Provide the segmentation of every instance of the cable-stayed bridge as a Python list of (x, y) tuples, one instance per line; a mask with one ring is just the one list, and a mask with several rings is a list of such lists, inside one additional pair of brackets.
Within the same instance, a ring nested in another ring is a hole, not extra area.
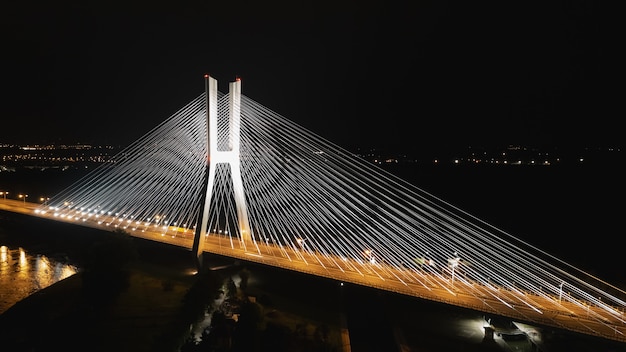
[(473, 309), (522, 321), (546, 325), (614, 340), (626, 342), (625, 292), (479, 219), (333, 144), (241, 94), (241, 81), (230, 82), (228, 93), (218, 92), (216, 79), (206, 76), (206, 91), (104, 164), (36, 209), (34, 215), (101, 228), (122, 229), (132, 235), (188, 248), (201, 260), (203, 252), (214, 253)]

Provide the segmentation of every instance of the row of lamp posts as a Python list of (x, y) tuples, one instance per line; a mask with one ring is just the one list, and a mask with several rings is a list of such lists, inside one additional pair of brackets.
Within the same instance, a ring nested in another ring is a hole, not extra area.
[[(27, 194), (18, 194), (18, 198), (22, 200), (23, 200), (24, 204), (26, 203), (26, 199), (30, 196)], [(6, 200), (9, 193), (8, 191), (0, 191), (0, 196), (2, 196), (4, 200)], [(45, 205), (50, 198), (46, 197), (40, 197), (40, 201)]]

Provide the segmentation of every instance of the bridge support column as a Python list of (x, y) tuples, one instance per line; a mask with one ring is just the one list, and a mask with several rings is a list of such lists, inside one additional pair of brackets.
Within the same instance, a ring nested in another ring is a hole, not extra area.
[(251, 241), (251, 236), (248, 216), (242, 179), (240, 165), (240, 150), (241, 102), (241, 83), (240, 79), (236, 79), (236, 81), (229, 84), (229, 91), (230, 95), (229, 106), (229, 124), (230, 128), (229, 135), (229, 146), (230, 150), (228, 153), (232, 156), (227, 159), (231, 169), (231, 173), (235, 203), (237, 208), (238, 224), (241, 239), (244, 246), (247, 242)]
[(484, 340), (486, 340), (490, 341), (494, 340), (494, 329), (490, 326), (484, 326)]
[(203, 264), (203, 251), (205, 236), (207, 233), (207, 221), (209, 213), (215, 173), (214, 167), (212, 165), (211, 157), (212, 151), (217, 150), (217, 126), (218, 104), (217, 92), (218, 92), (217, 80), (205, 74), (206, 113), (207, 123), (207, 155), (205, 175), (205, 179), (203, 185), (205, 196), (196, 226), (192, 250), (197, 268), (201, 271)]
[(225, 163), (230, 166), (234, 197), (237, 210), (237, 217), (240, 240), (243, 246), (252, 239), (240, 166), (241, 85), (240, 78), (229, 84), (228, 143), (228, 150), (218, 150), (217, 136), (218, 120), (217, 81), (206, 74), (206, 94), (207, 100), (206, 104), (208, 133), (207, 140), (208, 157), (204, 183), (205, 191), (205, 197), (196, 228), (192, 250), (193, 251), (199, 271), (202, 266), (202, 260), (204, 237), (207, 233), (208, 218), (213, 189), (215, 182), (216, 166), (221, 163)]

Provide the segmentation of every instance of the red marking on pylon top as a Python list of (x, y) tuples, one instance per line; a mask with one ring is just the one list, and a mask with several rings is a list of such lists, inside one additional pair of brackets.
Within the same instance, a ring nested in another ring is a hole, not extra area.
[(209, 74), (205, 74), (204, 77), (205, 78), (209, 78)]

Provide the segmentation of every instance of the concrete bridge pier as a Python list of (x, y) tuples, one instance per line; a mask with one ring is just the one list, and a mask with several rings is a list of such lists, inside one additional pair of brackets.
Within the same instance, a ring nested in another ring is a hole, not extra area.
[(484, 336), (484, 340), (490, 341), (494, 340), (494, 334), (495, 330), (490, 326), (484, 326), (484, 331), (485, 335)]

